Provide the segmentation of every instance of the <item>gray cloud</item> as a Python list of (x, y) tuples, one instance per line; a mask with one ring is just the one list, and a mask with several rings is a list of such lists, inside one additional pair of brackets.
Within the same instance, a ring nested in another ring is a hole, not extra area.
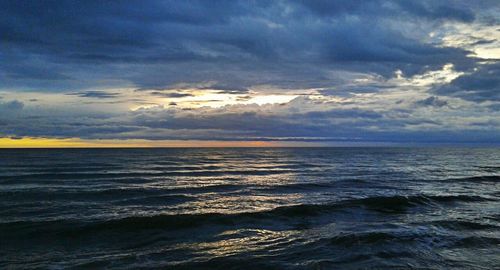
[(448, 106), (448, 102), (444, 100), (442, 100), (435, 96), (432, 96), (425, 99), (416, 101), (415, 104), (415, 105), (419, 106), (423, 106), (440, 107)]
[(95, 91), (85, 91), (73, 93), (69, 93), (66, 95), (72, 95), (85, 98), (98, 98), (102, 99), (113, 98), (120, 96), (120, 94), (111, 92), (99, 91), (93, 90)]
[(328, 87), (336, 83), (327, 75), (333, 70), (345, 70), (376, 73), (390, 77), (397, 68), (410, 75), (453, 62), (457, 68), (469, 69), (475, 61), (467, 56), (470, 52), (456, 48), (445, 48), (422, 42), (419, 36), (410, 36), (408, 30), (397, 26), (403, 20), (408, 28), (411, 20), (416, 28), (420, 24), (438, 24), (448, 20), (469, 22), (474, 19), (475, 6), (457, 1), (452, 5), (447, 1), (421, 1), (417, 2), (378, 0), (373, 1), (254, 1), (149, 1), (147, 5), (134, 1), (127, 2), (75, 1), (45, 1), (39, 2), (5, 1), (0, 14), (0, 28), (4, 45), (0, 67), (1, 86), (56, 91), (105, 86), (135, 86), (141, 88), (164, 88), (179, 82), (218, 81), (217, 89), (226, 92), (243, 92), (252, 85), (267, 84), (290, 88), (300, 88), (306, 86)]
[(491, 101), (500, 101), (500, 62), (496, 62), (492, 64), (487, 64), (479, 66), (477, 70), (471, 73), (463, 75), (455, 79), (450, 83), (444, 86), (436, 87), (433, 91), (438, 94), (443, 95), (458, 97), (466, 100), (478, 102)]
[(18, 111), (23, 109), (24, 107), (24, 103), (20, 101), (16, 100), (11, 100), (13, 101), (4, 102), (0, 102), (0, 111)]
[(152, 91), (148, 93), (155, 96), (157, 96), (171, 98), (172, 98), (190, 97), (194, 95), (189, 93), (175, 92), (168, 92), (156, 91)]
[(449, 3), (441, 1), (433, 1), (425, 0), (416, 2), (400, 0), (393, 1), (379, 0), (343, 0), (339, 1), (317, 0), (310, 1), (304, 0), (298, 1), (316, 13), (323, 16), (333, 16), (341, 14), (355, 14), (375, 16), (383, 16), (392, 15), (396, 12), (401, 13), (395, 16), (414, 16), (440, 20), (447, 19), (468, 22), (474, 20), (474, 14), (469, 10), (462, 8), (450, 6)]
[(1, 117), (0, 134), (7, 136), (74, 137), (90, 139), (148, 139), (152, 140), (169, 139), (233, 140), (291, 140), (314, 141), (392, 141), (402, 142), (406, 141), (421, 142), (472, 142), (483, 141), (494, 142), (498, 139), (495, 121), (491, 118), (476, 119), (466, 126), (445, 126), (440, 118), (430, 119), (413, 115), (411, 111), (398, 112), (394, 109), (374, 110), (338, 105), (334, 108), (325, 107), (306, 97), (300, 97), (290, 103), (260, 106), (256, 105), (238, 105), (219, 108), (192, 108), (185, 110), (176, 106), (144, 108), (124, 114), (116, 114), (87, 112), (75, 113), (54, 113), (38, 109), (28, 108), (19, 114), (13, 114), (9, 117)]

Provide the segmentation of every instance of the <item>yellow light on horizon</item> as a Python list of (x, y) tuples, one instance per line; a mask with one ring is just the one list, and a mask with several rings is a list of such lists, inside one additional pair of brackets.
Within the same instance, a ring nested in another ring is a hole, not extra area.
[(291, 146), (295, 145), (291, 142), (261, 141), (214, 141), (192, 140), (146, 140), (138, 139), (116, 140), (88, 140), (77, 138), (69, 138), (65, 139), (61, 138), (40, 138), (27, 137), (19, 139), (11, 138), (0, 138), (0, 148), (122, 148), (161, 147), (268, 147)]

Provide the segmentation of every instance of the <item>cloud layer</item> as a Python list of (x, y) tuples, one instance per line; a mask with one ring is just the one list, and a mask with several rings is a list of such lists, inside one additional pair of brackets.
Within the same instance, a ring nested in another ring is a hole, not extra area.
[(411, 1), (389, 0), (349, 1), (147, 1), (108, 2), (98, 1), (4, 1), (0, 14), (2, 45), (0, 49), (0, 135), (120, 139), (135, 138), (148, 139), (269, 140), (424, 141), (451, 141), (498, 142), (500, 93), (498, 56), (500, 4), (496, 1)]

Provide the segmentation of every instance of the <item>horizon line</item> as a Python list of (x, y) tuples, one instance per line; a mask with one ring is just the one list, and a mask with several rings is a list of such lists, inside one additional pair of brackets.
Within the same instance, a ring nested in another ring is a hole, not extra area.
[(441, 146), (478, 146), (482, 147), (491, 146), (500, 147), (500, 142), (417, 142), (413, 141), (407, 142), (373, 141), (307, 141), (299, 140), (295, 141), (291, 140), (287, 141), (258, 140), (254, 141), (248, 140), (158, 140), (132, 139), (92, 139), (70, 138), (54, 138), (32, 137), (15, 138), (9, 137), (4, 137), (0, 139), (0, 149), (45, 149), (54, 148), (65, 149), (120, 148), (315, 148), (338, 147), (410, 147)]

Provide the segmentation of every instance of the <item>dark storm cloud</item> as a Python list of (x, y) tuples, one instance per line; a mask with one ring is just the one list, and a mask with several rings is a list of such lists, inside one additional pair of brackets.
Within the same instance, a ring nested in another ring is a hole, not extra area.
[(216, 84), (215, 84), (212, 84), (214, 85), (197, 88), (202, 90), (205, 89), (210, 89), (215, 90), (218, 92), (216, 93), (225, 94), (245, 94), (249, 92), (249, 90), (247, 87), (243, 87), (239, 85)]
[(18, 111), (23, 109), (24, 107), (24, 103), (20, 101), (16, 100), (11, 100), (13, 101), (1, 102), (0, 103), (0, 111), (4, 111), (3, 113), (7, 113), (5, 111)]
[(311, 120), (315, 120), (325, 118), (329, 119), (332, 118), (360, 118), (371, 119), (382, 118), (382, 114), (371, 111), (356, 109), (341, 109), (343, 110), (335, 109), (337, 110), (322, 111), (310, 112), (305, 114), (305, 117), (311, 118)]
[(153, 92), (149, 92), (151, 95), (163, 97), (172, 98), (190, 97), (193, 96), (193, 95), (189, 93), (171, 92), (151, 91)]
[(497, 40), (487, 39), (480, 39), (471, 44), (472, 45), (480, 45), (491, 44), (495, 42)]
[(443, 95), (458, 97), (466, 100), (478, 102), (491, 101), (500, 101), (500, 63), (498, 62), (491, 64), (480, 65), (477, 70), (471, 73), (460, 76), (449, 83), (449, 84), (435, 88), (434, 92), (438, 94)]
[(69, 93), (66, 95), (72, 95), (80, 97), (89, 98), (99, 98), (103, 99), (110, 98), (114, 98), (120, 96), (120, 94), (118, 93), (109, 92), (101, 91), (81, 91), (83, 92)]
[(443, 107), (448, 105), (448, 102), (440, 99), (439, 98), (435, 96), (432, 96), (425, 99), (421, 100), (415, 102), (415, 105), (420, 106), (424, 106), (424, 107), (428, 106), (433, 107)]
[(4, 1), (0, 10), (0, 29), (3, 45), (1, 54), (4, 59), (0, 65), (0, 86), (52, 91), (65, 91), (101, 85), (110, 81), (117, 86), (136, 86), (142, 88), (163, 88), (178, 82), (218, 81), (220, 92), (243, 92), (252, 85), (267, 84), (289, 87), (331, 86), (332, 82), (325, 75), (331, 68), (378, 73), (390, 77), (396, 68), (410, 74), (452, 63), (459, 68), (469, 68), (475, 61), (465, 56), (469, 53), (463, 49), (438, 47), (420, 41), (418, 36), (410, 37), (397, 27), (397, 21), (429, 22), (456, 21), (469, 22), (474, 19), (473, 8), (460, 2), (431, 1), (281, 1), (150, 1), (146, 3), (139, 1)]
[(460, 21), (469, 22), (474, 19), (474, 14), (469, 10), (449, 6), (449, 3), (441, 1), (424, 0), (420, 1), (413, 1), (397, 0), (393, 1), (381, 0), (342, 0), (338, 1), (320, 0), (301, 0), (300, 3), (309, 8), (316, 13), (323, 16), (333, 16), (341, 14), (358, 14), (374, 16), (383, 16), (392, 15), (396, 12), (403, 13), (404, 16), (410, 15), (419, 17), (423, 17), (431, 19), (448, 19)]

